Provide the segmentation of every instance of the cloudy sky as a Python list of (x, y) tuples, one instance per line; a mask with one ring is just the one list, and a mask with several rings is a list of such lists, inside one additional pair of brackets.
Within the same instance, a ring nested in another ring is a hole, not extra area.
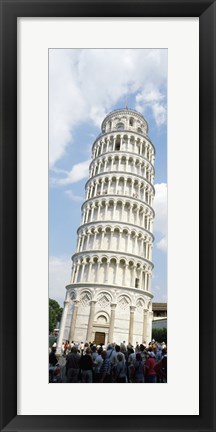
[(155, 196), (154, 207), (156, 214), (154, 225), (154, 232), (155, 240), (153, 250), (153, 260), (155, 267), (153, 272), (152, 289), (155, 301), (167, 302), (167, 116), (167, 49), (49, 49), (49, 199), (49, 297), (54, 298), (62, 305), (65, 297), (65, 285), (70, 282), (71, 264), (71, 256), (75, 251), (77, 238), (76, 232), (81, 220), (81, 206), (84, 199), (84, 190), (88, 175), (88, 169), (91, 156), (91, 147), (97, 135), (101, 132), (100, 128), (103, 118), (113, 110), (127, 106), (140, 112), (144, 115), (149, 125), (149, 136), (156, 148), (155, 171)]

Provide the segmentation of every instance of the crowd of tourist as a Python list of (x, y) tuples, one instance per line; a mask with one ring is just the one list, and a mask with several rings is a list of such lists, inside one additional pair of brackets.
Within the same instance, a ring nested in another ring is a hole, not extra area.
[[(167, 383), (167, 347), (165, 343), (159, 343), (153, 340), (147, 346), (145, 342), (138, 344), (134, 347), (130, 344), (126, 345), (124, 342), (119, 345), (114, 343), (107, 346), (101, 345), (96, 345), (93, 343), (78, 343), (66, 341), (62, 345), (61, 354), (66, 360), (65, 368), (66, 382), (71, 383)], [(51, 370), (57, 365), (59, 360), (56, 354), (56, 345), (55, 342), (49, 355), (49, 362)]]

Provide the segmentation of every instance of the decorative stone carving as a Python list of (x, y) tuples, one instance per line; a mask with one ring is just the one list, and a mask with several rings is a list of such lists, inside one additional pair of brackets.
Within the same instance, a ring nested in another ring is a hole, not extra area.
[(80, 302), (82, 306), (86, 307), (87, 306), (88, 306), (91, 300), (91, 295), (87, 292), (83, 292), (81, 296)]
[(101, 293), (103, 294), (99, 294), (98, 304), (103, 308), (105, 308), (109, 306), (111, 302), (112, 299), (110, 295), (106, 293)]
[(119, 307), (124, 310), (130, 305), (130, 300), (127, 298), (129, 297), (123, 296), (121, 297), (120, 298), (118, 302)]

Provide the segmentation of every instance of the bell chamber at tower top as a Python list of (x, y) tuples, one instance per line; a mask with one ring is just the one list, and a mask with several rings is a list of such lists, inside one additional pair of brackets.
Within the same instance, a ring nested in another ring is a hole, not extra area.
[[(154, 175), (155, 148), (147, 134), (148, 132), (148, 124), (143, 116), (135, 111), (126, 109), (114, 111), (107, 115), (103, 121), (101, 127), (102, 132), (98, 136), (94, 142), (92, 148), (92, 158), (96, 164), (105, 164), (105, 169), (114, 166), (106, 163), (106, 161), (99, 158), (105, 154), (112, 153), (113, 158), (113, 152), (121, 154), (119, 157), (123, 156), (121, 163), (125, 164), (124, 158), (130, 158), (132, 154), (139, 157), (139, 160), (133, 161), (132, 164), (135, 170), (142, 165), (142, 169), (139, 169), (140, 173), (145, 170), (145, 177), (151, 182), (152, 182)], [(93, 167), (91, 163), (90, 168), (90, 178)]]
[(102, 133), (106, 133), (114, 131), (131, 131), (139, 133), (145, 135), (148, 133), (148, 125), (146, 121), (142, 115), (134, 110), (130, 110), (126, 108), (127, 109), (113, 111), (113, 112), (106, 116), (102, 123), (101, 129)]

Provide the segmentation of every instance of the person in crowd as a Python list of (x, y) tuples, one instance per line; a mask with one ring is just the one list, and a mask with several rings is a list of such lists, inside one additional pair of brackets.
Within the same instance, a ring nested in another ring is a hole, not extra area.
[(156, 362), (155, 361), (155, 355), (153, 351), (149, 351), (148, 356), (148, 357), (145, 364), (146, 374), (146, 382), (149, 383), (156, 383), (156, 372), (154, 368)]
[(127, 381), (127, 377), (126, 364), (123, 353), (118, 352), (117, 357), (117, 363), (115, 367), (113, 378), (113, 382), (120, 383), (126, 383)]
[(83, 352), (84, 355), (86, 353), (86, 349), (91, 346), (89, 344), (88, 342), (85, 342)]
[(162, 349), (160, 344), (157, 344), (157, 348), (154, 350), (155, 354), (155, 360), (157, 364), (162, 358)]
[(133, 362), (135, 358), (135, 355), (134, 350), (131, 345), (128, 345), (127, 348), (126, 356), (126, 360), (127, 376), (128, 382), (131, 382), (131, 367)]
[(131, 370), (131, 377), (133, 382), (136, 383), (144, 383), (145, 369), (144, 362), (140, 353), (141, 352), (137, 352), (136, 355), (135, 360), (132, 365)]
[(90, 347), (86, 347), (85, 352), (86, 353), (82, 355), (80, 361), (81, 377), (82, 383), (92, 383), (93, 381), (93, 360), (92, 360)]
[(52, 347), (52, 349), (49, 355), (49, 362), (50, 366), (55, 366), (58, 362), (58, 360), (56, 356), (56, 347)]
[(147, 345), (146, 341), (144, 340), (142, 345), (143, 345), (146, 350)]
[(55, 366), (58, 364), (58, 358), (56, 356), (56, 347), (52, 347), (51, 352), (49, 354), (49, 382), (53, 382)]
[(66, 370), (67, 382), (70, 383), (77, 383), (79, 382), (79, 378), (80, 362), (81, 357), (76, 346), (74, 346), (73, 348), (72, 346), (71, 352), (72, 353), (68, 354), (66, 362)]
[(100, 373), (99, 382), (102, 383), (109, 383), (111, 382), (110, 367), (110, 360), (108, 356), (107, 355), (107, 351), (105, 350), (103, 350), (101, 354), (103, 360), (102, 364), (100, 368)]
[(66, 340), (64, 346), (64, 356), (67, 356), (69, 351), (69, 342), (70, 341)]
[(144, 364), (146, 360), (145, 347), (143, 344), (140, 344), (140, 352), (139, 350), (142, 359), (144, 362)]
[(98, 353), (97, 352), (97, 346), (95, 345), (93, 345), (90, 347), (91, 351), (91, 356), (94, 364), (95, 358), (96, 358)]
[(83, 355), (84, 349), (84, 344), (82, 341), (79, 346), (79, 348), (81, 355)]
[(64, 342), (62, 342), (61, 349), (61, 354), (63, 357), (64, 353)]
[[(115, 369), (118, 362), (118, 361), (117, 357), (120, 352), (120, 346), (116, 344), (115, 343), (114, 355), (113, 353), (112, 360), (112, 370), (114, 373), (114, 369)], [(126, 361), (125, 356), (125, 354), (123, 353), (121, 353), (123, 357), (124, 362)]]
[(116, 352), (113, 344), (108, 344), (107, 349), (107, 359), (109, 362), (109, 369), (107, 374), (107, 378), (106, 379), (108, 380), (110, 375), (110, 382), (112, 381), (113, 367), (114, 369), (115, 362), (115, 358)]
[(123, 341), (120, 345), (120, 350), (125, 356), (126, 350), (127, 352), (125, 341)]
[(100, 375), (100, 369), (102, 365), (103, 361), (101, 354), (103, 350), (101, 346), (98, 346), (96, 353), (96, 356), (94, 356), (93, 363), (93, 382), (98, 383), (99, 383)]
[(166, 383), (167, 381), (167, 348), (164, 348), (162, 351), (161, 359), (160, 362), (161, 366), (158, 373), (158, 382), (162, 383)]

